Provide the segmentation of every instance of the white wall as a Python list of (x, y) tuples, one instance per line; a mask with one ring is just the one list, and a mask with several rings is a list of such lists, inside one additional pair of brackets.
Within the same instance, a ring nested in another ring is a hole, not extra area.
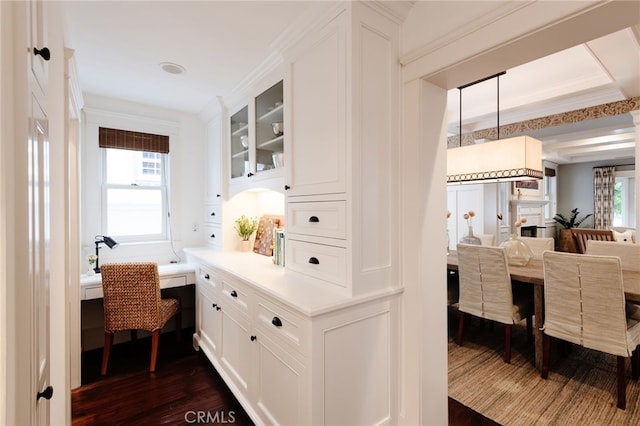
[[(170, 180), (169, 199), (173, 240), (173, 248), (182, 261), (186, 260), (180, 250), (185, 247), (204, 246), (206, 242), (202, 232), (194, 232), (192, 228), (193, 223), (202, 224), (204, 211), (204, 189), (206, 172), (203, 168), (207, 141), (206, 124), (195, 115), (107, 98), (85, 94), (84, 123), (84, 135), (82, 143), (82, 268), (87, 270), (86, 255), (95, 251), (94, 237), (103, 234), (101, 227), (101, 161), (97, 138), (99, 126), (103, 126), (166, 135), (170, 135), (169, 172)], [(167, 263), (177, 259), (168, 240), (150, 243), (123, 243), (113, 250), (103, 247), (100, 252), (100, 262), (111, 261), (155, 261), (159, 263)]]

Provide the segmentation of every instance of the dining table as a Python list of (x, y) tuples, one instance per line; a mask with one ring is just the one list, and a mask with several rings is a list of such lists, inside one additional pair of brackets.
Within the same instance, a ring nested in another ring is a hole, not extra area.
[[(532, 259), (526, 266), (509, 265), (509, 271), (512, 282), (516, 285), (533, 285), (534, 303), (534, 338), (535, 354), (534, 358), (536, 367), (540, 371), (542, 364), (542, 352), (543, 348), (542, 341), (542, 329), (544, 322), (544, 272), (542, 260)], [(625, 294), (625, 300), (633, 302), (640, 303), (640, 271), (623, 269), (623, 283)], [(458, 271), (458, 257), (456, 251), (450, 251), (447, 257), (447, 269), (450, 271)]]

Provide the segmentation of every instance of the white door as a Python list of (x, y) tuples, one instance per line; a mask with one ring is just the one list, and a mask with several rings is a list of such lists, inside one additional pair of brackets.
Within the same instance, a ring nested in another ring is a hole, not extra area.
[(50, 382), (49, 326), (50, 322), (49, 289), (50, 265), (50, 174), (49, 161), (50, 155), (48, 125), (46, 110), (46, 97), (48, 85), (48, 67), (49, 53), (47, 47), (46, 21), (43, 0), (33, 0), (29, 2), (28, 28), (29, 44), (28, 54), (30, 66), (28, 78), (29, 110), (30, 127), (28, 144), (29, 236), (29, 282), (32, 299), (32, 356), (33, 388), (35, 403), (34, 423), (38, 425), (50, 425), (50, 405), (49, 400), (53, 394)]

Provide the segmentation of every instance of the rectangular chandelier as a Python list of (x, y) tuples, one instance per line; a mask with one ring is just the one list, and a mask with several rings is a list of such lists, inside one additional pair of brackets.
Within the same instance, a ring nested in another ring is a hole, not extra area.
[(542, 144), (539, 140), (526, 136), (511, 138), (447, 149), (447, 184), (482, 183), (536, 179), (543, 179), (542, 164)]

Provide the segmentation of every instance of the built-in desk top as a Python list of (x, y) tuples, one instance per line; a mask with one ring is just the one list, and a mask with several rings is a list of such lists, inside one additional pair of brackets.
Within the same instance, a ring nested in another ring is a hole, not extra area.
[[(184, 286), (191, 284), (195, 284), (195, 269), (194, 265), (187, 263), (172, 264), (158, 265), (158, 269), (161, 288), (168, 288)], [(103, 297), (101, 278), (101, 274), (90, 275), (82, 274), (80, 283), (81, 295), (81, 300), (99, 299)]]

